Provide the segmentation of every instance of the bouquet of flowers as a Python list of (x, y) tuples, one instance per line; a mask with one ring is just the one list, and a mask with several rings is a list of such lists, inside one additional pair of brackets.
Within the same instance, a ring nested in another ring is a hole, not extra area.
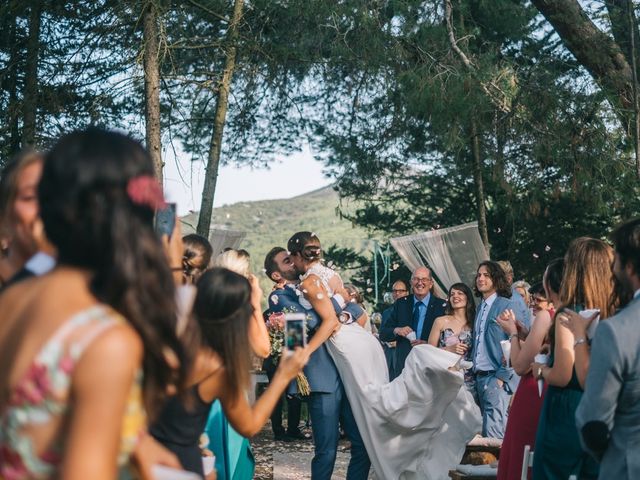
[[(270, 342), (270, 355), (273, 359), (276, 366), (281, 356), (284, 346), (284, 338), (285, 316), (286, 311), (271, 313), (268, 317), (267, 326)], [(297, 377), (296, 381), (299, 394), (306, 396), (310, 394), (310, 386), (308, 380), (302, 371)]]

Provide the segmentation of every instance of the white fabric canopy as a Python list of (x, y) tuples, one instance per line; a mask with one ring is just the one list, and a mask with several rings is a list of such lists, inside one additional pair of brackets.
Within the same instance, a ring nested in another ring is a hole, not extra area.
[(472, 287), (474, 282), (477, 267), (479, 263), (489, 258), (480, 237), (477, 222), (473, 222), (453, 227), (429, 231), (407, 236), (392, 238), (390, 242), (405, 263), (412, 271), (425, 264), (430, 267), (446, 289), (453, 284), (461, 281)]
[(237, 231), (221, 229), (211, 229), (210, 231), (209, 240), (213, 249), (213, 257), (214, 257), (221, 253), (227, 248), (238, 249), (242, 241), (246, 237), (246, 232)]

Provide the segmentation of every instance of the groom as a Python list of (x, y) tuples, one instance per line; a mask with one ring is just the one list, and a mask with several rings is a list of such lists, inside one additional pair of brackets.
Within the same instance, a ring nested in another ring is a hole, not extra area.
[[(311, 418), (315, 454), (311, 466), (312, 480), (330, 480), (334, 469), (339, 437), (339, 423), (341, 418), (344, 429), (351, 442), (351, 457), (347, 472), (347, 480), (367, 480), (371, 464), (347, 399), (340, 377), (324, 343), (313, 353), (304, 369), (311, 391), (308, 402), (309, 414)], [(268, 295), (269, 313), (286, 312), (302, 312), (307, 314), (308, 329), (310, 338), (322, 320), (313, 310), (306, 311), (300, 303), (296, 287), (298, 277), (289, 254), (284, 248), (274, 247), (265, 258), (264, 265), (265, 273), (276, 285), (276, 289)], [(356, 304), (348, 303), (345, 309), (357, 319), (362, 312)], [(338, 303), (331, 299), (337, 314), (342, 313)], [(349, 311), (355, 308), (359, 311)]]

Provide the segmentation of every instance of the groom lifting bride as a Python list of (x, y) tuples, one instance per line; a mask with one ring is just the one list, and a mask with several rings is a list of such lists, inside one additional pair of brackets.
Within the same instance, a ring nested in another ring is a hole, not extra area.
[(368, 475), (370, 460), (377, 479), (447, 479), (447, 470), (458, 463), (468, 442), (481, 427), (479, 411), (472, 397), (463, 386), (463, 373), (454, 368), (460, 356), (428, 345), (417, 344), (407, 356), (403, 372), (390, 383), (384, 353), (377, 339), (360, 326), (358, 320), (367, 319), (362, 309), (347, 301), (340, 275), (321, 264), (321, 246), (318, 237), (309, 232), (298, 232), (288, 241), (288, 250), (274, 249), (265, 258), (265, 270), (273, 281), (287, 283), (269, 295), (270, 311), (304, 311), (308, 314), (310, 334), (309, 348), (313, 353), (305, 371), (311, 387), (309, 406), (315, 450), (312, 466), (312, 479), (330, 479), (335, 461), (338, 436), (338, 419), (342, 413), (345, 429), (352, 442), (352, 455), (346, 479), (365, 479)]

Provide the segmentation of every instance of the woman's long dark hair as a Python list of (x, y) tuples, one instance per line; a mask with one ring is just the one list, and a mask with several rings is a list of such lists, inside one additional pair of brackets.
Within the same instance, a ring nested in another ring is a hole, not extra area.
[(225, 379), (227, 384), (236, 397), (242, 394), (249, 385), (251, 362), (251, 348), (249, 342), (249, 322), (254, 310), (250, 303), (251, 294), (251, 287), (246, 277), (225, 268), (215, 267), (201, 275), (197, 285), (197, 293), (193, 309), (194, 315), (199, 325), (203, 342), (221, 356), (225, 369)]
[(445, 309), (445, 313), (449, 315), (453, 314), (453, 308), (449, 299), (453, 289), (462, 292), (466, 296), (467, 302), (465, 309), (466, 324), (469, 329), (472, 330), (474, 325), (476, 312), (476, 307), (473, 298), (473, 291), (464, 283), (460, 282), (454, 284), (449, 288), (447, 301)]
[(89, 129), (62, 136), (46, 157), (39, 192), (41, 214), (47, 236), (57, 248), (59, 264), (87, 269), (93, 273), (91, 288), (97, 298), (121, 314), (139, 334), (144, 344), (143, 368), (145, 406), (152, 417), (161, 404), (168, 385), (175, 384), (181, 386), (190, 367), (190, 361), (176, 334), (175, 288), (170, 269), (160, 241), (153, 229), (153, 206), (134, 203), (126, 191), (131, 179), (154, 174), (151, 158), (139, 143), (121, 134), (96, 128)]
[(211, 261), (213, 250), (209, 241), (205, 238), (197, 234), (190, 234), (183, 237), (184, 252), (183, 255), (183, 274), (189, 283), (195, 283), (198, 279), (208, 268)]

